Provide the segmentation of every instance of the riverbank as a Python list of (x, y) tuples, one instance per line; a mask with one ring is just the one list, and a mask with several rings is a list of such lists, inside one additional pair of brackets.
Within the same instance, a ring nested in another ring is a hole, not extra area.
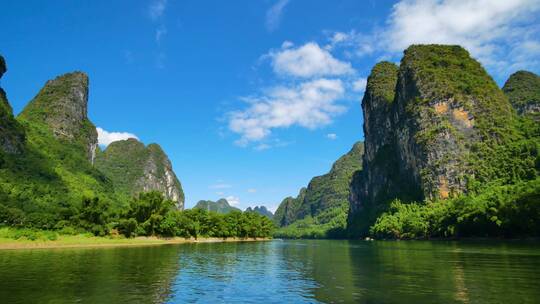
[(0, 237), (0, 250), (36, 249), (50, 249), (73, 248), (103, 248), (108, 247), (153, 246), (172, 244), (195, 243), (239, 242), (268, 241), (269, 238), (202, 238), (169, 238), (147, 237), (124, 238), (122, 237), (99, 237), (80, 234), (82, 235), (60, 235), (54, 240), (31, 240), (23, 238), (17, 239), (4, 238)]

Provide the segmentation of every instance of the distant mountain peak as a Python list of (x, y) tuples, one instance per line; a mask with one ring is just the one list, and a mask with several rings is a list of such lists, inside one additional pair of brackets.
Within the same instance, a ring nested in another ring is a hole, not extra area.
[(240, 209), (230, 205), (228, 201), (224, 198), (222, 198), (214, 202), (214, 201), (209, 200), (201, 200), (192, 208), (197, 209), (202, 209), (207, 211), (211, 211), (224, 214), (233, 211), (241, 211)]
[(267, 217), (270, 219), (273, 219), (274, 214), (270, 211), (264, 206), (260, 205), (262, 206), (249, 207), (244, 211), (247, 212), (254, 212)]

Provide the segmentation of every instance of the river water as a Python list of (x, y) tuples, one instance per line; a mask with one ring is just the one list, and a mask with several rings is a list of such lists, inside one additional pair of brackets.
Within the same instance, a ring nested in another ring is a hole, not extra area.
[(0, 303), (260, 303), (540, 303), (540, 242), (468, 241), (464, 242), (424, 241), (372, 241), (305, 240), (291, 241), (272, 240), (267, 242), (188, 244), (122, 248), (22, 250), (0, 251)]

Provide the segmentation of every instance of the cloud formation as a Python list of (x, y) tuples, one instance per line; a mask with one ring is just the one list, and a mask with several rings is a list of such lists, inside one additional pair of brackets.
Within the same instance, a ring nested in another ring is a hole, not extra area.
[(167, 34), (167, 29), (163, 24), (156, 29), (155, 37), (155, 41), (156, 39), (157, 44), (160, 44), (163, 36)]
[(109, 132), (99, 127), (96, 128), (98, 135), (98, 144), (102, 146), (107, 146), (111, 143), (115, 141), (124, 140), (131, 138), (133, 138), (139, 140), (137, 136), (131, 133), (125, 132)]
[(337, 135), (334, 133), (330, 133), (326, 135), (327, 138), (331, 140), (333, 140), (337, 139)]
[(150, 5), (148, 9), (148, 13), (150, 17), (152, 20), (156, 20), (162, 17), (165, 11), (167, 4), (167, 0), (154, 0)]
[(227, 189), (232, 187), (232, 185), (224, 183), (219, 183), (209, 186), (210, 189)]
[(228, 203), (232, 206), (238, 207), (240, 203), (240, 199), (238, 197), (234, 196), (228, 196), (224, 199), (226, 199)]
[(345, 90), (341, 80), (320, 78), (289, 87), (281, 86), (271, 88), (262, 96), (252, 97), (245, 99), (249, 104), (248, 108), (242, 111), (229, 112), (229, 129), (242, 137), (236, 143), (244, 147), (250, 142), (263, 140), (271, 134), (271, 130), (277, 128), (285, 128), (295, 125), (311, 129), (323, 126), (331, 123), (333, 117), (345, 111), (344, 107), (337, 102), (343, 97)]
[(462, 45), (478, 58), (486, 64), (491, 65), (497, 64), (498, 58), (503, 55), (509, 49), (515, 49), (530, 41), (532, 33), (540, 31), (536, 21), (529, 26), (522, 22), (532, 19), (540, 7), (540, 0), (481, 0), (463, 1), (459, 0), (431, 1), (418, 1), (402, 1), (394, 6), (389, 21), (389, 28), (385, 33), (387, 37), (387, 47), (392, 51), (399, 51), (415, 43), (431, 43), (454, 44)]
[(279, 0), (267, 11), (266, 16), (266, 26), (267, 30), (271, 32), (277, 29), (279, 26), (282, 16), (283, 12), (285, 8), (289, 2), (289, 0)]
[(369, 34), (364, 34), (353, 31), (348, 33), (336, 32), (330, 39), (329, 47), (352, 47), (352, 54), (360, 56), (374, 54), (379, 57), (396, 56), (400, 55), (402, 51), (412, 44), (456, 44), (464, 46), (476, 58), (495, 72), (503, 72), (507, 73), (506, 69), (531, 68), (540, 66), (540, 61), (537, 50), (540, 45), (540, 31), (538, 16), (540, 12), (540, 0), (403, 0), (394, 5), (384, 27)]
[(353, 91), (358, 92), (364, 92), (367, 84), (367, 79), (365, 78), (360, 78), (356, 80), (352, 83), (353, 89)]
[(344, 62), (337, 59), (327, 50), (321, 48), (318, 44), (313, 42), (307, 43), (297, 48), (292, 47), (291, 43), (286, 41), (280, 50), (270, 52), (269, 56), (272, 61), (272, 65), (273, 69), (276, 74), (306, 78), (325, 76), (337, 76), (349, 74), (353, 74), (354, 70), (349, 62)]

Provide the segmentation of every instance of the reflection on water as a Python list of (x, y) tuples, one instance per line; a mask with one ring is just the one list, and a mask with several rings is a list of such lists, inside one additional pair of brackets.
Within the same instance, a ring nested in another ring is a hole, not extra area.
[(5, 303), (219, 303), (494, 303), (540, 303), (540, 247), (539, 243), (511, 242), (381, 242), (346, 241), (275, 241), (271, 242), (192, 244), (129, 248), (41, 250), (0, 251), (0, 302)]

